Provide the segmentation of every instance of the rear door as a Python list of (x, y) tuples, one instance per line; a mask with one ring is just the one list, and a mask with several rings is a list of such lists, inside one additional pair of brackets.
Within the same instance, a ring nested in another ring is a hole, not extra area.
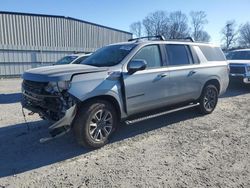
[(199, 72), (199, 61), (197, 56), (195, 57), (193, 56), (194, 52), (192, 52), (192, 50), (189, 45), (177, 44), (168, 44), (166, 46), (165, 45), (167, 53), (169, 70), (170, 74), (170, 85), (168, 89), (169, 91), (169, 99), (170, 97), (172, 103), (176, 103), (183, 102), (195, 99), (197, 98), (197, 94), (199, 94), (201, 86), (202, 85), (198, 78)]
[(163, 66), (163, 60), (162, 51), (159, 45), (149, 45), (141, 48), (132, 59), (142, 59), (147, 62), (147, 66), (145, 70), (140, 71), (133, 73), (135, 74), (130, 75), (126, 72), (123, 73), (124, 83), (125, 87), (126, 101), (127, 111), (129, 115), (144, 111), (149, 110), (160, 107), (166, 104), (167, 93), (165, 88), (168, 87), (169, 81), (169, 77), (168, 68)]

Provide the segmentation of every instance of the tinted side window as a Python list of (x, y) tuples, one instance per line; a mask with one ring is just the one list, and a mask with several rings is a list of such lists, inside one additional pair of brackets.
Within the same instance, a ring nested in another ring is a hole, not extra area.
[(208, 61), (224, 61), (226, 60), (224, 55), (223, 54), (223, 53), (219, 47), (202, 46), (201, 46), (199, 46), (199, 47), (204, 55)]
[(188, 55), (187, 46), (183, 45), (168, 44), (170, 45), (166, 45), (167, 53), (170, 67), (172, 65), (186, 65), (190, 64), (189, 58), (191, 57)]
[(159, 49), (158, 45), (152, 45), (144, 47), (132, 58), (135, 59), (142, 59), (146, 61), (147, 63), (147, 68), (149, 68), (160, 67), (161, 65), (161, 58)]

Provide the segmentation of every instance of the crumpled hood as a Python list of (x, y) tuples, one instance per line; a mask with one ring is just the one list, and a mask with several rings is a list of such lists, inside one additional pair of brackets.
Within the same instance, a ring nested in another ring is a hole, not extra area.
[(27, 70), (22, 76), (23, 79), (26, 80), (41, 82), (60, 81), (65, 80), (63, 81), (71, 80), (72, 76), (75, 74), (83, 74), (90, 73), (107, 71), (109, 69), (102, 67), (96, 67), (87, 65), (79, 64), (70, 64), (68, 65), (63, 65), (49, 66), (36, 68)]
[(250, 64), (250, 60), (228, 60), (229, 65), (232, 64)]

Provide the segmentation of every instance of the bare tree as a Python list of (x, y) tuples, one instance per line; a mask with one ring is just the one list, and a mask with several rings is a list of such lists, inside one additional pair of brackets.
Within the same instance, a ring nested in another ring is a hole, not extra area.
[(140, 21), (136, 22), (135, 22), (130, 25), (130, 30), (133, 34), (135, 37), (141, 37), (142, 35), (142, 25)]
[(192, 11), (191, 13), (190, 11), (191, 23), (192, 33), (192, 37), (197, 41), (203, 41), (208, 42), (210, 39), (210, 35), (205, 31), (204, 30), (204, 25), (208, 23), (207, 19), (206, 18), (207, 16), (205, 12), (203, 11)]
[(222, 41), (224, 41), (224, 48), (227, 50), (229, 50), (235, 43), (237, 39), (237, 35), (238, 33), (236, 29), (236, 24), (235, 20), (229, 20), (231, 21), (227, 21), (225, 26), (224, 27), (221, 32), (222, 34)]
[(188, 20), (187, 16), (180, 11), (177, 11), (170, 13), (169, 20), (169, 28), (166, 37), (171, 39), (184, 38), (189, 36), (189, 33)]
[(149, 35), (165, 35), (168, 29), (168, 24), (169, 20), (166, 12), (162, 11), (158, 11), (151, 13), (144, 19), (143, 20), (143, 25), (145, 29), (146, 34)]
[(209, 42), (211, 37), (210, 36), (206, 31), (200, 30), (200, 32), (199, 30), (197, 34), (199, 34), (196, 36), (199, 36), (197, 40), (196, 38), (197, 41), (208, 42)]
[(250, 47), (250, 24), (248, 21), (247, 23), (241, 26), (239, 32), (239, 40), (240, 46), (245, 47)]
[[(164, 38), (173, 39), (184, 38), (190, 36), (190, 29), (188, 23), (188, 18), (185, 14), (180, 11), (171, 12), (170, 14), (164, 11), (157, 11), (147, 15), (143, 20), (141, 25), (141, 22), (136, 22), (131, 24), (130, 27), (131, 32), (137, 37), (140, 37), (142, 32), (142, 26), (145, 31), (145, 34), (154, 36), (155, 35), (162, 35), (166, 37)], [(191, 12), (192, 17), (192, 21), (195, 32), (195, 39), (201, 41), (209, 41), (210, 37), (208, 33), (207, 32), (203, 30), (203, 25), (207, 23), (206, 16), (206, 14), (202, 11), (198, 11), (200, 12)]]

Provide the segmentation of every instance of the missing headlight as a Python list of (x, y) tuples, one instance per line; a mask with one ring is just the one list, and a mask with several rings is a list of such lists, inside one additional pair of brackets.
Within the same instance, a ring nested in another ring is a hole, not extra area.
[(49, 82), (49, 84), (45, 87), (45, 91), (50, 92), (48, 93), (60, 92), (64, 90), (68, 90), (70, 87), (70, 81), (61, 81), (57, 82)]
[(60, 81), (58, 82), (57, 83), (57, 87), (61, 90), (68, 90), (70, 87), (70, 81)]

